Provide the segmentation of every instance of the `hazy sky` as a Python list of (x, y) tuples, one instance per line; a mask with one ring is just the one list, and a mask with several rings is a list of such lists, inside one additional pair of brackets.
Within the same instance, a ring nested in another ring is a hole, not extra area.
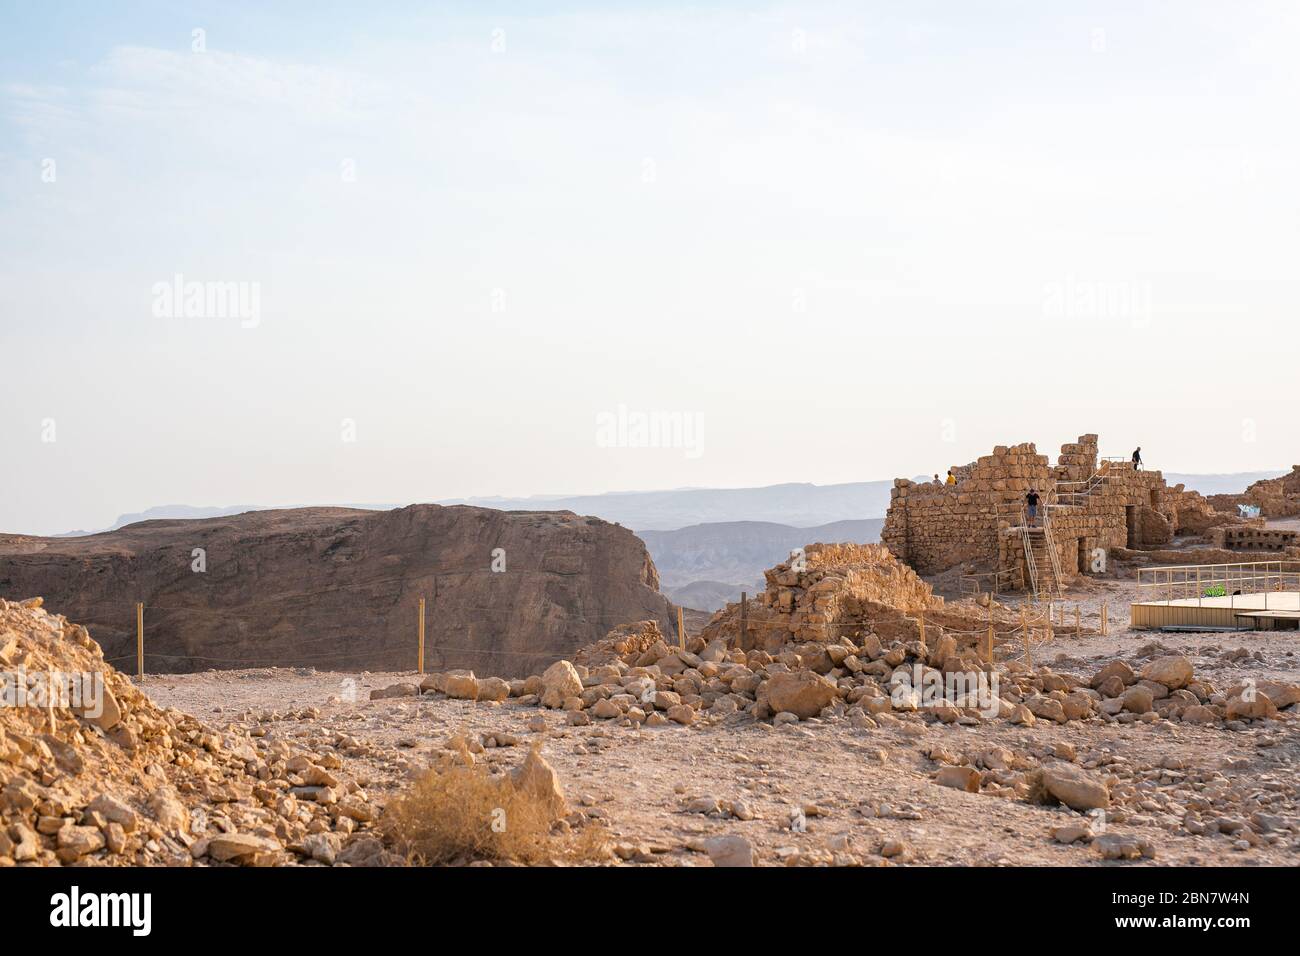
[[(1104, 455), (1142, 447), (1149, 466), (1189, 472), (1284, 468), (1300, 459), (1297, 388), (1300, 222), (1300, 6), (1294, 3), (951, 3), (630, 4), (416, 4), (0, 3), (0, 530), (44, 533), (99, 526), (150, 505), (430, 500), (455, 496), (852, 481), (940, 471), (1005, 443), (1034, 439), (1050, 453), (1085, 430), (1101, 432)], [(666, 448), (645, 447), (637, 415), (677, 416)], [(178, 274), (202, 293), (193, 311), (165, 299)], [(243, 313), (219, 308), (224, 283), (247, 294)]]

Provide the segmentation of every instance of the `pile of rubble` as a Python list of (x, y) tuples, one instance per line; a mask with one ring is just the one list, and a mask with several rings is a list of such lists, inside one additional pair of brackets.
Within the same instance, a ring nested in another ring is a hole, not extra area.
[[(570, 725), (586, 725), (594, 718), (639, 725), (692, 724), (701, 714), (715, 719), (741, 713), (780, 724), (815, 718), (847, 718), (857, 727), (871, 727), (906, 714), (946, 723), (975, 724), (996, 718), (1031, 727), (1038, 719), (1060, 723), (1082, 720), (1121, 724), (1166, 719), (1198, 724), (1283, 718), (1296, 714), (1300, 686), (1264, 681), (1245, 683), (1220, 691), (1207, 681), (1195, 679), (1188, 658), (1176, 655), (1155, 658), (1136, 671), (1121, 659), (1107, 664), (1090, 682), (1043, 667), (1032, 669), (1017, 661), (989, 666), (944, 633), (929, 645), (916, 639), (885, 642), (872, 632), (858, 640), (845, 636), (832, 643), (813, 641), (789, 644), (778, 653), (730, 648), (720, 639), (694, 638), (686, 649), (670, 648), (659, 638), (644, 650), (632, 650), (594, 668), (561, 660), (541, 674), (513, 682), (463, 671), (429, 675), (421, 684), (405, 683), (372, 692), (374, 698), (440, 693), (458, 699), (500, 702), (512, 697), (521, 705), (563, 710)], [(642, 622), (645, 640), (658, 635), (653, 622)]]
[(812, 545), (799, 567), (788, 562), (768, 571), (768, 590), (744, 614), (736, 604), (720, 612), (684, 647), (670, 647), (653, 620), (614, 629), (606, 639), (580, 651), (575, 662), (557, 661), (541, 674), (509, 681), (461, 670), (429, 675), (420, 683), (404, 683), (371, 692), (373, 698), (439, 693), (458, 699), (499, 702), (514, 698), (521, 705), (564, 710), (571, 725), (585, 725), (595, 718), (630, 725), (694, 724), (702, 714), (714, 721), (738, 714), (782, 724), (815, 718), (848, 718), (855, 726), (872, 727), (900, 715), (918, 715), (945, 723), (974, 724), (997, 718), (1031, 726), (1038, 720), (1125, 723), (1166, 719), (1195, 723), (1273, 719), (1300, 700), (1300, 688), (1269, 681), (1217, 691), (1209, 682), (1196, 680), (1186, 657), (1168, 656), (1150, 660), (1138, 673), (1122, 660), (1110, 663), (1091, 681), (1014, 661), (989, 664), (978, 649), (988, 623), (1014, 623), (1015, 617), (997, 605), (944, 604), (913, 572), (878, 545)]
[(0, 866), (73, 864), (132, 865), (370, 863), (395, 861), (371, 833), (378, 814), (361, 785), (342, 775), (339, 755), (294, 750), (282, 741), (256, 740), (241, 732), (215, 729), (180, 711), (161, 709), (104, 660), (102, 650), (85, 628), (44, 610), (40, 597), (21, 602), (0, 601)]

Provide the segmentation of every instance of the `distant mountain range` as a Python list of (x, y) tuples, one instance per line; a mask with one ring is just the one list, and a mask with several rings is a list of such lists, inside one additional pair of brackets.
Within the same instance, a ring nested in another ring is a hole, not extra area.
[(1288, 473), (1287, 471), (1262, 471), (1256, 472), (1210, 474), (1189, 474), (1165, 472), (1163, 476), (1168, 485), (1184, 484), (1187, 489), (1196, 491), (1206, 496), (1217, 494), (1236, 494), (1242, 492), (1255, 481), (1279, 477)]
[(805, 528), (769, 522), (747, 521), (705, 523), (670, 531), (639, 531), (660, 573), (661, 588), (674, 602), (703, 610), (716, 610), (729, 601), (737, 600), (743, 590), (753, 594), (764, 589), (763, 571), (788, 558), (792, 550), (816, 542), (844, 542), (871, 543), (879, 540), (883, 517), (837, 522)]
[(791, 550), (815, 542), (873, 542), (879, 540), (883, 518), (836, 522), (807, 528), (769, 522), (747, 521), (704, 523), (670, 531), (642, 531), (638, 533), (647, 546), (659, 572), (661, 583), (674, 587), (701, 580), (754, 584), (762, 580), (762, 572), (788, 557)]
[[(463, 504), (506, 510), (567, 510), (616, 522), (639, 532), (683, 529), (692, 525), (725, 522), (768, 522), (804, 528), (844, 521), (883, 517), (888, 507), (892, 480), (825, 485), (792, 483), (750, 488), (711, 489), (693, 488), (659, 491), (615, 492), (583, 496), (543, 495), (514, 498), (491, 496), (440, 500), (433, 503), (445, 505)], [(1215, 474), (1164, 473), (1170, 485), (1180, 483), (1203, 494), (1239, 493), (1256, 480), (1279, 477), (1287, 471), (1271, 471)], [(193, 506), (179, 504), (155, 507), (139, 513), (121, 515), (107, 531), (138, 521), (160, 518), (212, 518), (268, 508), (261, 505), (217, 506)], [(386, 510), (412, 503), (332, 503), (328, 506)], [(72, 531), (60, 536), (91, 534), (95, 531)]]
[(824, 485), (793, 483), (754, 488), (710, 489), (690, 489), (632, 492), (570, 497), (472, 498), (440, 501), (439, 504), (465, 504), (509, 510), (570, 510), (580, 514), (594, 515), (640, 531), (679, 529), (705, 523), (740, 521), (765, 521), (800, 527), (814, 526), (844, 520), (883, 517), (888, 507), (893, 480)]

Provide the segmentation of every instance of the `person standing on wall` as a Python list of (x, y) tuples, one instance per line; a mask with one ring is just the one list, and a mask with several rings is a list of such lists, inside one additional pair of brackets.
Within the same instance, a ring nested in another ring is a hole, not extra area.
[(1142, 466), (1141, 449), (1139, 445), (1133, 453), (1132, 456), (1133, 467), (1135, 471), (1141, 470)]

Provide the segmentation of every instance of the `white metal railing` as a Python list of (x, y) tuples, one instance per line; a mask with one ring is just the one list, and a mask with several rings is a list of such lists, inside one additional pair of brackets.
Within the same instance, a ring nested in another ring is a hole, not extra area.
[(1235, 606), (1234, 597), (1253, 594), (1264, 594), (1264, 609), (1268, 610), (1268, 594), (1282, 591), (1300, 591), (1300, 561), (1280, 560), (1223, 564), (1138, 568), (1137, 603), (1195, 600), (1200, 607), (1206, 599), (1228, 597), (1230, 608)]
[(1023, 520), (1020, 525), (1022, 542), (1031, 589), (1035, 599), (1039, 598), (1039, 587), (1036, 561), (1033, 554), (1032, 541), (1027, 523)]
[(1061, 587), (1062, 574), (1059, 557), (1051, 527), (1049, 514), (1045, 513), (1043, 517), (1043, 534), (1053, 571), (1054, 590), (1057, 596), (1063, 598), (1063, 591)]
[(1108, 458), (1101, 461), (1096, 472), (1087, 479), (1076, 481), (1059, 481), (1055, 483), (1055, 492), (1061, 506), (1069, 507), (1085, 505), (1087, 499), (1093, 492), (1102, 487), (1113, 477), (1123, 459)]

